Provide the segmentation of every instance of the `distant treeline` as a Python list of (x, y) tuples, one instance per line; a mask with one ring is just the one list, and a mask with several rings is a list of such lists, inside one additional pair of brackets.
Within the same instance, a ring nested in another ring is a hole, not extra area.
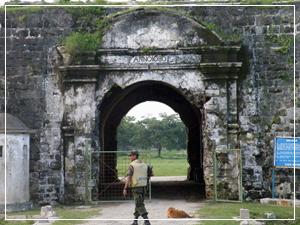
[(182, 149), (186, 149), (186, 127), (180, 119), (177, 114), (168, 115), (166, 114), (160, 114), (160, 119), (154, 117), (150, 118), (146, 118), (140, 121), (136, 121), (135, 117), (127, 116), (123, 118), (119, 126), (118, 131), (118, 150), (143, 149), (147, 149), (154, 148), (158, 149), (160, 155), (160, 150), (165, 148), (169, 150)]

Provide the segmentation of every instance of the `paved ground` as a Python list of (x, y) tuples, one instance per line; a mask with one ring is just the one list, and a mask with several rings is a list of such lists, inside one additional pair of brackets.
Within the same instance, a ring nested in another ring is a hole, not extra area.
[[(167, 219), (167, 215), (166, 212), (169, 207), (174, 207), (185, 211), (193, 216), (195, 215), (196, 211), (202, 207), (201, 201), (193, 202), (189, 202), (183, 199), (179, 200), (161, 199), (154, 199), (150, 202), (146, 200), (146, 207), (149, 213), (149, 216), (152, 225), (192, 225), (199, 224), (199, 221), (188, 221), (184, 220), (178, 221), (173, 220), (171, 221), (165, 221), (151, 220), (152, 219)], [(134, 202), (124, 202), (122, 203), (101, 203), (102, 207), (101, 215), (93, 218), (102, 219), (130, 219), (130, 221), (106, 221), (108, 220), (102, 221), (89, 221), (84, 223), (84, 225), (128, 225), (132, 223), (131, 219), (133, 218), (132, 212), (133, 214)], [(143, 225), (143, 221), (139, 221), (139, 225)]]
[[(167, 209), (170, 207), (174, 207), (183, 210), (193, 216), (195, 216), (196, 211), (200, 209), (203, 204), (202, 202), (204, 190), (201, 184), (186, 180), (186, 176), (178, 176), (176, 177), (152, 177), (151, 182), (152, 198), (151, 202), (146, 201), (146, 207), (149, 213), (149, 217), (152, 225), (193, 225), (200, 224), (200, 221), (182, 220), (176, 221), (172, 220), (166, 221), (152, 219), (167, 219)], [(102, 214), (94, 218), (103, 219), (130, 219), (126, 221), (90, 221), (83, 224), (88, 225), (128, 225), (132, 223), (134, 206), (134, 201), (129, 202), (115, 203), (100, 203), (102, 209), (101, 213)], [(143, 220), (139, 221), (139, 225), (143, 225)]]

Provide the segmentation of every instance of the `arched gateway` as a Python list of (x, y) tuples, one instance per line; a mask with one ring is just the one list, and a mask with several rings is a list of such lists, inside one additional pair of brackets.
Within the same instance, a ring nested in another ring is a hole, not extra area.
[[(86, 65), (65, 65), (60, 67), (64, 85), (64, 123), (63, 127), (64, 141), (64, 194), (66, 199), (81, 200), (91, 193), (96, 200), (102, 173), (106, 171), (101, 165), (99, 151), (113, 151), (117, 149), (116, 130), (123, 116), (133, 107), (142, 102), (150, 100), (158, 101), (166, 104), (173, 108), (178, 113), (188, 129), (188, 161), (190, 165), (189, 179), (204, 182), (206, 195), (209, 198), (213, 197), (214, 191), (213, 153), (217, 149), (238, 148), (237, 132), (239, 127), (237, 121), (237, 80), (242, 63), (240, 57), (240, 46), (226, 46), (219, 37), (207, 28), (193, 20), (172, 12), (151, 10), (137, 10), (126, 14), (116, 17), (104, 35), (102, 44), (93, 60)], [(238, 186), (229, 180), (224, 179), (224, 192), (233, 196)], [(82, 159), (83, 165), (77, 165), (75, 170), (71, 165), (76, 158)], [(89, 164), (85, 163), (89, 157), (92, 159)]]

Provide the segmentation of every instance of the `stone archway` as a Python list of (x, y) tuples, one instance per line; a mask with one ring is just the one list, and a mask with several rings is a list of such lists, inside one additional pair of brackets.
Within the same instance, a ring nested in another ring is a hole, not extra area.
[[(173, 12), (150, 10), (137, 10), (132, 12), (116, 17), (103, 37), (102, 46), (98, 49), (96, 54), (92, 53), (90, 57), (94, 59), (90, 65), (66, 65), (59, 67), (65, 87), (64, 94), (64, 115), (65, 121), (63, 125), (65, 161), (64, 167), (65, 191), (65, 196), (76, 196), (75, 200), (84, 198), (87, 194), (88, 183), (93, 193), (97, 196), (101, 165), (98, 154), (102, 150), (116, 150), (115, 131), (123, 115), (134, 105), (145, 100), (158, 100), (169, 105), (179, 113), (191, 131), (189, 148), (190, 160), (193, 169), (190, 175), (191, 179), (195, 179), (195, 174), (202, 174), (205, 183), (206, 197), (213, 198), (214, 190), (213, 153), (216, 149), (237, 148), (238, 144), (237, 81), (241, 67), (240, 46), (226, 46), (217, 35), (202, 25), (191, 19)], [(85, 155), (95, 155), (91, 161), (91, 165), (78, 164), (76, 170), (68, 165), (73, 158), (83, 160)], [(91, 168), (90, 176), (93, 182), (82, 180), (86, 173), (86, 167)], [(233, 182), (226, 180), (229, 185), (228, 192), (232, 192), (236, 189), (230, 187)], [(181, 104), (186, 105), (188, 112), (182, 109)]]
[[(188, 175), (188, 179), (203, 183), (203, 159), (202, 120), (201, 109), (196, 106), (191, 104), (180, 92), (166, 83), (155, 81), (143, 81), (132, 85), (124, 89), (117, 87), (113, 87), (108, 96), (106, 96), (99, 107), (100, 112), (101, 111), (99, 124), (101, 149), (104, 151), (116, 151), (117, 147), (117, 137), (116, 139), (117, 128), (121, 120), (131, 108), (140, 103), (146, 101), (158, 101), (166, 104), (179, 114), (181, 119), (188, 129), (188, 138), (187, 149), (188, 161), (190, 168)], [(106, 183), (116, 180), (118, 175), (104, 167), (101, 167), (101, 159), (100, 162), (100, 175), (99, 180)], [(110, 165), (114, 168), (117, 165)], [(107, 173), (111, 173), (108, 177)], [(201, 105), (203, 106), (204, 102)]]

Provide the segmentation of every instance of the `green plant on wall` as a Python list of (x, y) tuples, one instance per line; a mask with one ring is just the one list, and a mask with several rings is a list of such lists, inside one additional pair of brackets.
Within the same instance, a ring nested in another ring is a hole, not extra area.
[(289, 3), (293, 3), (295, 1), (293, 0), (283, 0), (285, 1), (281, 0), (241, 0), (240, 3), (241, 4), (245, 4), (260, 5), (276, 4), (282, 3), (286, 3), (285, 4)]
[(207, 29), (212, 31), (214, 32), (221, 38), (225, 41), (230, 42), (237, 42), (241, 41), (241, 34), (233, 33), (229, 33), (231, 34), (226, 33), (220, 28), (215, 24), (210, 22), (201, 21), (201, 22)]
[(69, 0), (59, 0), (59, 4), (70, 4), (72, 2)]
[(27, 17), (26, 15), (21, 15), (17, 17), (18, 22), (25, 22), (25, 21)]
[(290, 49), (293, 47), (294, 40), (292, 35), (283, 34), (279, 35), (275, 34), (269, 34), (271, 35), (266, 35), (266, 40), (267, 40), (277, 45), (278, 45), (279, 48), (275, 50), (277, 52), (283, 54), (288, 54)]
[(275, 124), (280, 124), (281, 122), (281, 118), (279, 116), (275, 116), (272, 118), (272, 122), (270, 123)]
[(69, 35), (62, 39), (61, 43), (65, 48), (67, 52), (71, 57), (72, 60), (83, 53), (90, 52), (95, 52), (101, 43), (104, 32), (109, 26), (108, 18), (104, 16), (104, 8), (96, 6), (95, 7), (91, 7), (74, 7), (66, 8), (65, 10), (72, 15), (75, 22), (75, 27), (76, 27), (75, 31), (69, 34)]
[[(8, 15), (11, 14), (15, 14), (20, 12), (21, 13), (25, 15), (26, 14), (28, 15), (33, 13), (40, 12), (44, 9), (43, 8), (42, 6), (33, 6), (35, 5), (23, 7), (24, 6), (10, 6), (8, 3), (6, 6), (6, 11)], [(0, 12), (4, 12), (5, 11), (5, 7), (0, 7)]]
[(289, 73), (286, 72), (282, 72), (279, 76), (280, 79), (284, 81), (289, 81), (293, 80), (293, 75)]
[[(62, 40), (61, 44), (65, 46), (66, 51), (71, 55), (71, 58), (75, 58), (78, 54), (79, 55), (83, 52), (89, 52), (96, 51), (101, 44), (103, 36), (106, 30), (109, 29), (112, 20), (116, 17), (136, 10), (136, 8), (125, 9), (109, 15), (105, 15), (105, 8), (96, 6), (95, 7), (91, 6), (92, 7), (74, 7), (66, 8), (65, 10), (70, 13), (75, 21), (76, 25), (76, 30)], [(98, 0), (99, 4), (101, 3), (101, 0)]]
[[(68, 13), (72, 16), (74, 23), (75, 30), (65, 37), (60, 40), (60, 44), (65, 46), (66, 52), (70, 54), (71, 58), (74, 58), (82, 53), (96, 51), (98, 46), (101, 45), (102, 38), (105, 30), (109, 27), (109, 22), (110, 16), (105, 16), (105, 11), (104, 7), (96, 6), (83, 7), (81, 6), (75, 6), (78, 4), (82, 4), (82, 2), (72, 2), (69, 0), (57, 0), (56, 4), (58, 3), (62, 6), (58, 7), (53, 7), (49, 6), (43, 7), (36, 6), (34, 5), (26, 7), (16, 6), (7, 7), (7, 12), (11, 14), (16, 14), (19, 22), (25, 22), (28, 18), (29, 13), (37, 13), (47, 9), (62, 8)], [(88, 3), (90, 4), (107, 5), (106, 1), (102, 0), (98, 0)], [(74, 5), (74, 7), (66, 7), (63, 5), (68, 5), (70, 4)], [(19, 15), (16, 13), (22, 13)]]
[(75, 55), (80, 52), (88, 52), (96, 50), (97, 47), (100, 43), (100, 35), (98, 32), (92, 33), (87, 33), (73, 32), (63, 40), (63, 44), (65, 47), (67, 52), (71, 55)]
[(154, 47), (145, 47), (141, 49), (141, 52), (145, 54), (151, 53), (157, 49)]
[(208, 29), (212, 31), (214, 31), (218, 30), (217, 25), (213, 23), (207, 22), (202, 22), (203, 25)]

